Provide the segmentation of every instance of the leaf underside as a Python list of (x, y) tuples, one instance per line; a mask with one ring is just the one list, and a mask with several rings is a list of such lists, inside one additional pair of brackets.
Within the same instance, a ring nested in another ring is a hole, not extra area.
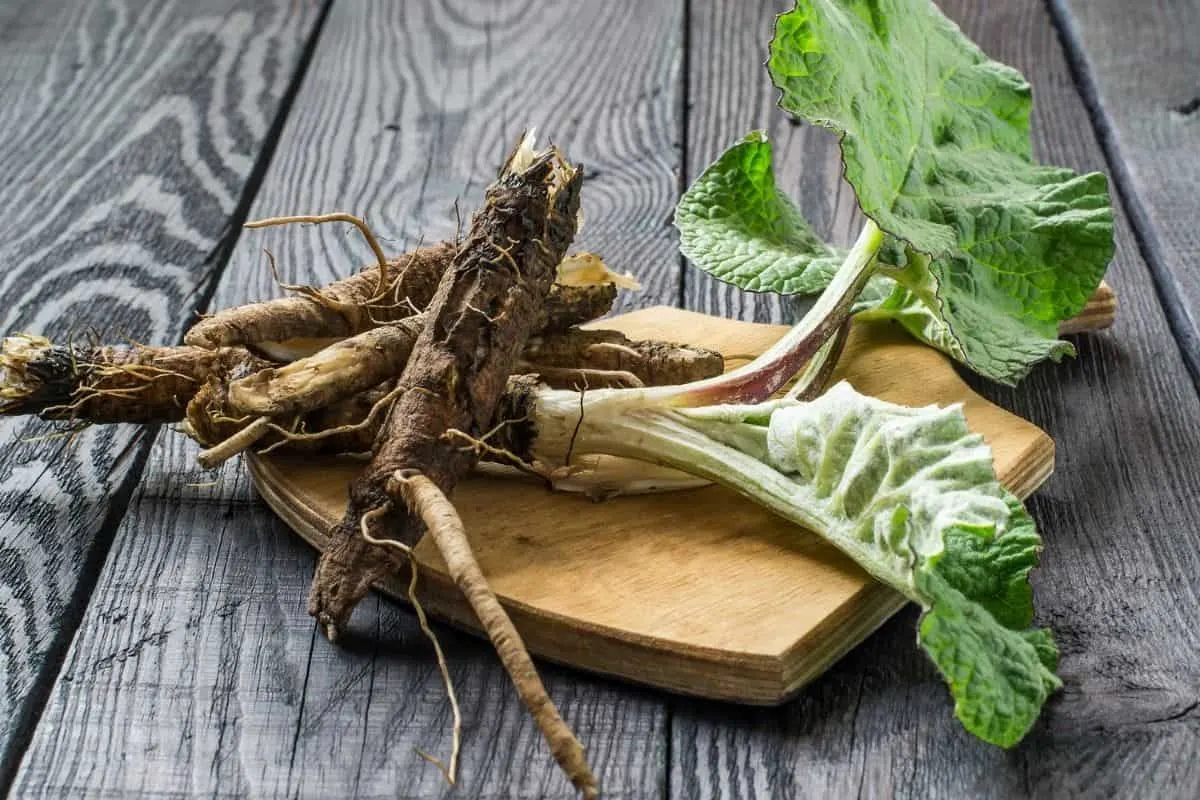
[(863, 396), (843, 382), (813, 402), (781, 408), (771, 415), (767, 437), (768, 462), (795, 482), (794, 502), (818, 513), (827, 522), (822, 534), (851, 554), (869, 573), (920, 603), (924, 609), (918, 640), (945, 677), (955, 701), (956, 714), (968, 730), (986, 741), (1008, 747), (1019, 741), (1034, 723), (1047, 697), (1062, 684), (1055, 674), (1057, 654), (1050, 632), (1034, 628), (1029, 571), (1037, 565), (1041, 542), (1032, 520), (1019, 501), (996, 481), (990, 447), (969, 430), (961, 408), (906, 408)]

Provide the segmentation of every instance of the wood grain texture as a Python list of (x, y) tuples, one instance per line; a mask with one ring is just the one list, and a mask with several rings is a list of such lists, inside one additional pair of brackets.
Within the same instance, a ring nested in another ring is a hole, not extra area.
[[(459, 788), (452, 791), (414, 749), (448, 755), (451, 718), (433, 658), (410, 613), (373, 595), (358, 609), (345, 647), (316, 638), (304, 604), (316, 556), (251, 496), (237, 463), (217, 472), (217, 486), (188, 488), (185, 484), (210, 478), (191, 469), (196, 450), (173, 437), (156, 452), (107, 565), (18, 779), (17, 794), (84, 797), (395, 797), (565, 798), (573, 796), (487, 644), (439, 629), (462, 705), (465, 728)], [(468, 212), (523, 125), (535, 123), (595, 175), (584, 186), (586, 225), (579, 244), (601, 251), (613, 265), (637, 271), (648, 288), (626, 304), (650, 304), (677, 296), (678, 265), (667, 219), (674, 202), (676, 154), (672, 141), (682, 24), (679, 3), (391, 2), (336, 2), (250, 216), (342, 210), (364, 214), (391, 251), (455, 235), (454, 199)], [(550, 694), (583, 741), (608, 797), (661, 797), (666, 781), (666, 719), (662, 697), (547, 667), (543, 673)], [(286, 281), (322, 284), (369, 261), (369, 252), (352, 231), (323, 225), (243, 234), (216, 292), (216, 307), (277, 295), (260, 248), (271, 247)]]
[(1200, 10), (1188, 0), (1154, 0), (1133, 4), (1112, 0), (1050, 0), (1049, 6), (1087, 100), (1145, 258), (1155, 278), (1173, 331), (1181, 344), (1194, 381), (1200, 386), (1200, 275), (1194, 267), (1200, 259), (1200, 228), (1196, 224), (1196, 188), (1200, 183), (1200, 49)]
[[(222, 260), (230, 223), (317, 15), (316, 3), (284, 0), (173, 2), (116, 1), (104, 3), (50, 2), (6, 5), (0, 14), (0, 235), (0, 331), (28, 330), (64, 339), (90, 332), (155, 343), (176, 341)], [(94, 428), (72, 439), (25, 440), (49, 432), (47, 426), (7, 420), (0, 424), (0, 508), (0, 788), (7, 784), (78, 618), (150, 442), (137, 431), (126, 427)]]
[[(682, 4), (624, 1), (571, 7), (552, 2), (467, 0), (453, 3), (356, 3), (335, 12), (298, 107), (289, 119), (281, 165), (256, 201), (253, 216), (345, 210), (364, 216), (390, 253), (402, 252), (416, 243), (453, 239), (494, 175), (504, 155), (524, 128), (537, 127), (541, 140), (563, 144), (569, 158), (585, 167), (584, 223), (573, 248), (597, 250), (614, 269), (634, 272), (645, 286), (641, 293), (621, 293), (617, 311), (674, 301), (678, 291), (678, 258), (669, 218), (675, 205), (676, 139)], [(256, 232), (237, 253), (215, 300), (216, 306), (279, 295), (260, 248), (274, 251), (284, 281), (329, 282), (372, 260), (356, 231), (347, 227), (294, 227)]]
[[(320, 639), (302, 606), (315, 560), (313, 551), (252, 494), (241, 464), (229, 464), (215, 474), (195, 468), (195, 447), (181, 435), (161, 436), (60, 678), (14, 787), (15, 797), (429, 797), (450, 794), (439, 773), (414, 753), (414, 746), (444, 757), (450, 749), (450, 715), (431, 649), (408, 612), (395, 603), (370, 597), (355, 619), (348, 639), (340, 649)], [(461, 786), (476, 797), (571, 797), (486, 644), (439, 627), (465, 718)], [(646, 744), (662, 738), (661, 719), (637, 711), (660, 705), (652, 695), (620, 691), (621, 703), (598, 701), (598, 695), (618, 693), (596, 682), (580, 682), (548, 667), (547, 684), (568, 719), (592, 745), (590, 751), (613, 785), (632, 797), (661, 780), (663, 767)], [(622, 753), (627, 746), (645, 754), (645, 761)]]
[[(1112, 332), (1076, 339), (1081, 355), (1061, 365), (1038, 368), (1015, 392), (982, 386), (987, 395), (1047, 430), (1057, 440), (1057, 473), (1030, 505), (1047, 543), (1035, 584), (1040, 619), (1055, 629), (1062, 652), (1061, 673), (1066, 683), (1026, 742), (1008, 753), (973, 740), (954, 719), (948, 694), (931, 663), (914, 647), (915, 612), (911, 609), (891, 621), (788, 706), (768, 711), (678, 701), (672, 703), (671, 796), (694, 798), (889, 797), (1194, 797), (1200, 790), (1198, 699), (1200, 590), (1194, 577), (1200, 567), (1200, 511), (1192, 498), (1200, 496), (1200, 406), (1124, 216), (1118, 221), (1117, 256), (1108, 276), (1122, 302)], [(1035, 145), (1040, 158), (1080, 168), (1106, 167), (1045, 7), (1034, 0), (979, 3), (955, 0), (940, 4), (990, 54), (1023, 70), (1036, 89)], [(771, 15), (785, 4), (749, 10), (736, 4), (695, 0), (691, 41), (722, 40), (733, 52), (708, 50), (721, 63), (759, 65)], [(754, 97), (767, 79), (765, 72), (716, 69), (705, 79), (695, 73), (715, 62), (693, 56), (691, 82), (727, 80), (738, 83), (708, 90), (713, 96)], [(718, 104), (709, 123), (700, 96), (691, 111), (692, 130), (720, 129), (731, 142), (749, 127), (773, 124), (772, 116), (736, 121)], [(803, 143), (780, 154), (790, 163), (825, 163), (828, 145)], [(815, 222), (841, 232), (850, 222), (840, 203), (831, 222), (817, 215)], [(749, 17), (760, 27), (753, 37), (732, 35)], [(695, 307), (726, 309), (710, 296)], [(780, 184), (808, 202), (792, 180)]]

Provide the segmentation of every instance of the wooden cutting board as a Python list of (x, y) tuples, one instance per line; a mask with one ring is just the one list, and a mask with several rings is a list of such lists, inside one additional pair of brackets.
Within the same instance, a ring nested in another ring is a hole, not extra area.
[[(710, 486), (666, 494), (627, 496), (596, 504), (578, 495), (551, 493), (538, 482), (473, 475), (453, 495), (483, 569), (534, 654), (553, 661), (686, 694), (754, 704), (781, 704), (872, 632), (905, 603), (899, 595), (872, 580), (832, 546), (725, 489)], [(1055, 445), (1043, 431), (972, 393), (943, 356), (886, 324), (860, 324), (853, 329), (834, 378), (848, 380), (861, 392), (906, 405), (963, 403), (969, 424), (992, 444), (1000, 480), (1024, 498), (1051, 475)], [(291, 527), (318, 549), (326, 545), (325, 531), (344, 513), (348, 483), (362, 464), (351, 460), (251, 456), (248, 465), (262, 496)], [(729, 357), (759, 354), (787, 328), (737, 322), (661, 306), (602, 322), (635, 338), (657, 338), (701, 344), (721, 351)], [(415, 550), (421, 566), (421, 599), (429, 614), (469, 630), (477, 627), (471, 611), (449, 579), (432, 542), (425, 538)], [(399, 576), (378, 587), (394, 597), (405, 598), (406, 579)]]

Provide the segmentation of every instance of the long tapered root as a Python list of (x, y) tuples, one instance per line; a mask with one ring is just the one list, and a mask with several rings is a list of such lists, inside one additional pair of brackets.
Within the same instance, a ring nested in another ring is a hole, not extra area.
[(83, 423), (148, 423), (176, 421), (183, 416), (183, 408), (202, 385), (211, 380), (222, 380), (238, 369), (257, 370), (268, 365), (242, 349), (222, 348), (211, 350), (192, 347), (159, 347), (139, 345), (55, 345), (45, 337), (20, 334), (5, 338), (0, 345), (0, 415), (38, 414), (45, 419), (77, 421)]
[(387, 514), (392, 507), (390, 502), (364, 514), (360, 524), (360, 531), (363, 539), (373, 545), (397, 549), (409, 558), (410, 577), (408, 588), (408, 598), (417, 616), (420, 629), (432, 645), (452, 713), (452, 747), (449, 762), (445, 763), (439, 759), (418, 749), (417, 753), (440, 770), (447, 781), (452, 786), (456, 784), (457, 766), (461, 749), (462, 718), (460, 708), (445, 656), (439, 640), (429, 623), (417, 592), (419, 569), (412, 548), (401, 542), (389, 539), (378, 539), (369, 532), (374, 520)]
[(561, 716), (545, 689), (522, 639), (491, 589), (474, 556), (458, 513), (439, 487), (424, 475), (397, 471), (388, 482), (388, 494), (402, 500), (411, 512), (423, 521), (446, 563), (449, 574), (467, 599), (488, 636), (558, 764), (585, 798), (598, 798), (598, 783), (587, 762), (583, 747)]
[(302, 290), (299, 294), (225, 309), (198, 321), (185, 335), (186, 344), (210, 348), (221, 346), (240, 345), (257, 348), (260, 343), (276, 344), (295, 339), (350, 336), (381, 324), (410, 316), (428, 304), (442, 275), (453, 260), (455, 247), (448, 242), (427, 247), (420, 247), (395, 259), (387, 271), (391, 278), (382, 295), (379, 290), (379, 270), (374, 265), (347, 277), (313, 290)]

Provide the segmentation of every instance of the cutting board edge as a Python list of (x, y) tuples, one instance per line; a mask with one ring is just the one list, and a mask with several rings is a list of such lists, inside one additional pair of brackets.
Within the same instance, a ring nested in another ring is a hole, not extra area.
[[(676, 642), (666, 644), (652, 637), (570, 619), (500, 595), (500, 600), (536, 657), (561, 665), (681, 695), (754, 706), (777, 706), (789, 701), (830, 666), (873, 633), (907, 604), (903, 597), (882, 584), (867, 584), (858, 596), (779, 655), (744, 654)], [(274, 489), (277, 472), (267, 458), (247, 453), (246, 464), (256, 490), (279, 517), (308, 544), (321, 553), (328, 542), (324, 532), (329, 522), (312, 508), (288, 501)], [(450, 579), (428, 563), (423, 563), (425, 588), (418, 591), (425, 610), (439, 621), (477, 636), (484, 636), (471, 610)], [(407, 605), (407, 572), (377, 583), (374, 588)], [(1032, 476), (1028, 485), (1012, 489), (1022, 497), (1030, 495), (1053, 471), (1049, 468)], [(582, 632), (593, 641), (600, 639), (604, 647), (562, 647)], [(652, 662), (666, 657), (672, 659), (672, 671), (646, 669), (642, 659)], [(813, 647), (814, 638), (824, 641), (825, 647)], [(821, 658), (804, 658), (804, 654), (821, 653)]]
[[(785, 702), (904, 606), (901, 596), (878, 584), (866, 583), (844, 599), (837, 609), (780, 650), (737, 649), (624, 630), (604, 621), (584, 620), (504, 595), (499, 596), (535, 655), (541, 659), (681, 694), (755, 705), (775, 705)], [(289, 492), (288, 474), (272, 459), (248, 459), (253, 480), (268, 503), (304, 540), (320, 551), (327, 543), (325, 535), (335, 512), (326, 502), (316, 503), (302, 492)], [(1007, 457), (1008, 468), (1003, 481), (1017, 496), (1026, 497), (1048, 478), (1054, 467), (1054, 442), (1044, 430), (1009, 413), (1026, 428), (1026, 441), (1017, 455)], [(474, 615), (441, 568), (417, 548), (423, 578), (422, 603), (432, 615), (460, 629), (480, 634)], [(660, 324), (669, 311), (674, 329), (719, 321), (704, 314), (667, 307), (651, 307), (620, 316), (621, 326), (613, 319), (595, 322), (620, 329), (647, 318)], [(375, 587), (396, 599), (407, 600), (407, 574), (384, 581)], [(778, 333), (787, 328), (769, 324), (738, 322), (737, 326)], [(926, 350), (925, 359), (940, 359), (947, 369), (954, 369), (943, 355)], [(957, 390), (982, 400), (957, 376)]]
[[(729, 651), (677, 642), (667, 644), (657, 638), (581, 621), (528, 605), (499, 593), (498, 598), (509, 613), (531, 652), (537, 657), (563, 665), (685, 695), (753, 705), (776, 705), (789, 699), (801, 686), (783, 681), (787, 665), (779, 656), (751, 653), (734, 654)], [(247, 453), (246, 463), (256, 490), (278, 516), (307, 543), (321, 553), (328, 542), (323, 531), (329, 522), (309, 506), (298, 505), (275, 490), (277, 471), (271, 467), (270, 459)], [(421, 561), (424, 588), (418, 590), (423, 607), (430, 616), (475, 635), (483, 635), (468, 604), (450, 579), (435, 566)], [(654, 661), (670, 657), (678, 673), (692, 673), (679, 680), (648, 680), (642, 675), (676, 676), (635, 664), (641, 657)], [(408, 604), (406, 572), (375, 583), (375, 588), (394, 599)], [(563, 645), (582, 633), (593, 641), (602, 640), (604, 646), (580, 648), (586, 655), (569, 654)], [(695, 671), (680, 668), (680, 658), (695, 665)]]

